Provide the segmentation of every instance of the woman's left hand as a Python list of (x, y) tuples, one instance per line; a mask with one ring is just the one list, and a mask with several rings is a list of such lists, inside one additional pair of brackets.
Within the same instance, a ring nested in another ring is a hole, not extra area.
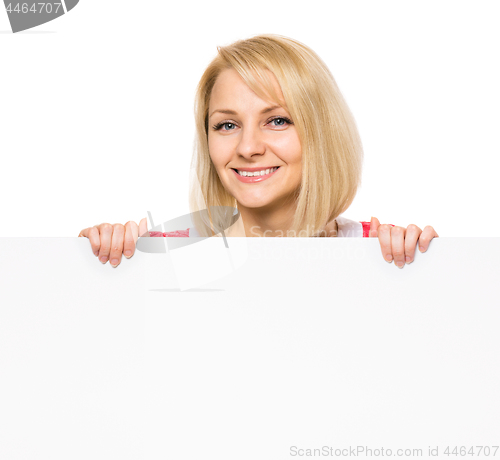
[(432, 226), (426, 226), (423, 231), (415, 225), (411, 223), (407, 228), (383, 224), (382, 226), (377, 218), (372, 216), (369, 237), (378, 237), (381, 247), (383, 257), (389, 263), (395, 260), (395, 265), (402, 269), (405, 264), (413, 263), (417, 242), (418, 241), (420, 253), (425, 253), (432, 239), (439, 236)]

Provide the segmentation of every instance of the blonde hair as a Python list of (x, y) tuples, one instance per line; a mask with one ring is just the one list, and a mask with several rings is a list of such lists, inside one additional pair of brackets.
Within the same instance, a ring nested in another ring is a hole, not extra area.
[[(266, 70), (272, 72), (280, 85), (286, 107), (295, 125), (302, 146), (302, 178), (296, 201), (296, 210), (291, 230), (294, 235), (314, 236), (350, 206), (360, 185), (363, 156), (362, 145), (354, 119), (329, 69), (315, 52), (298, 41), (278, 35), (264, 34), (218, 48), (218, 53), (203, 74), (197, 88), (195, 103), (196, 136), (192, 167), (196, 174), (198, 183), (191, 182), (190, 205), (192, 211), (222, 206), (237, 208), (236, 199), (226, 191), (211, 160), (208, 147), (208, 111), (211, 93), (216, 80), (223, 70), (234, 69), (251, 89), (262, 99), (270, 100), (282, 106)], [(201, 234), (205, 232), (196, 225)]]

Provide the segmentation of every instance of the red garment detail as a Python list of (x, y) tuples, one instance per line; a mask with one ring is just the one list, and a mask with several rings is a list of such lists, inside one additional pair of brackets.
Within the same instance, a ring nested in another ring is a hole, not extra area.
[(178, 230), (170, 232), (163, 232), (165, 233), (159, 232), (149, 232), (150, 236), (153, 237), (189, 237), (189, 229), (185, 229), (187, 230)]
[(363, 231), (363, 237), (369, 237), (369, 233), (371, 224), (371, 222), (360, 221), (361, 225), (362, 223)]
[[(371, 226), (371, 222), (361, 221), (359, 222), (362, 224), (363, 230), (363, 237), (369, 237), (369, 233)], [(394, 227), (394, 225), (392, 224), (388, 224), (390, 225)]]

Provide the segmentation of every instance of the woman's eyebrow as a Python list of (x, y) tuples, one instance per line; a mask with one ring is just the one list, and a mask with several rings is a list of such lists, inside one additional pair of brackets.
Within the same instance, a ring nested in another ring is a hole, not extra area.
[[(215, 109), (209, 116), (209, 118), (216, 113), (220, 113), (232, 115), (237, 115), (237, 112), (229, 109)], [(259, 113), (264, 114), (276, 109), (282, 108), (281, 106), (277, 105), (273, 106), (271, 106), (264, 109)]]

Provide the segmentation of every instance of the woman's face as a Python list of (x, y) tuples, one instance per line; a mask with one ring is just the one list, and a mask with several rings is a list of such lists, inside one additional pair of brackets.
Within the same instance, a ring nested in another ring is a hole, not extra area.
[[(225, 188), (237, 201), (239, 205), (249, 208), (265, 208), (269, 211), (282, 206), (297, 189), (301, 181), (301, 146), (297, 132), (289, 114), (285, 108), (259, 98), (246, 84), (234, 69), (226, 69), (218, 76), (212, 91), (209, 106), (208, 135), (209, 152), (214, 165)], [(278, 95), (283, 100), (282, 92), (274, 75), (269, 72)], [(253, 176), (257, 171), (259, 176)]]

